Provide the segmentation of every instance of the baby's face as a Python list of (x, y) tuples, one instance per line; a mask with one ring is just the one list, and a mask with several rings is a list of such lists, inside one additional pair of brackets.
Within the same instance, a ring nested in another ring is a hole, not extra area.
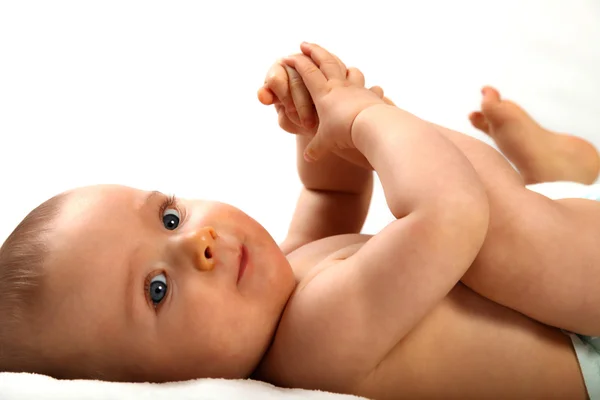
[(237, 209), (221, 203), (170, 199), (163, 194), (146, 192), (119, 186), (100, 186), (74, 190), (56, 222), (56, 234), (50, 239), (51, 255), (48, 265), (48, 277), (42, 294), (44, 337), (57, 356), (91, 371), (100, 370), (107, 379), (165, 381), (204, 377), (244, 377), (252, 371), (269, 345), (280, 316), (295, 285), (293, 274), (285, 257), (269, 234), (255, 221)]

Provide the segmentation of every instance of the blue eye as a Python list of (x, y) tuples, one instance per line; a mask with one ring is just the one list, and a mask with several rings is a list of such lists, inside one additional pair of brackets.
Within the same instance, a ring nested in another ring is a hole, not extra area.
[(177, 210), (173, 209), (166, 209), (163, 213), (163, 223), (164, 227), (168, 230), (174, 230), (179, 226), (180, 220), (180, 216)]
[(150, 298), (155, 306), (159, 304), (163, 300), (167, 293), (168, 288), (165, 274), (159, 274), (153, 278), (150, 282), (149, 289), (149, 294)]

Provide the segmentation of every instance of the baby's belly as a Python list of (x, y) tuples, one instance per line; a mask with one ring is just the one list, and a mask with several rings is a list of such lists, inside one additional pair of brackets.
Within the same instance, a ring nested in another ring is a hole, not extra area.
[[(412, 398), (543, 399), (586, 399), (586, 393), (574, 350), (568, 337), (559, 331), (537, 323), (519, 314), (485, 299), (459, 284), (437, 308), (399, 344), (393, 350), (363, 384), (358, 394), (371, 398)], [(373, 340), (377, 340), (375, 330)]]

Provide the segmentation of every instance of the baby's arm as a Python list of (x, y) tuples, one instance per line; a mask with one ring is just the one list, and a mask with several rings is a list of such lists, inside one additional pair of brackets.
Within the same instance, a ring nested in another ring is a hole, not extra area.
[[(335, 235), (360, 232), (368, 212), (373, 186), (373, 173), (371, 169), (361, 167), (331, 153), (317, 162), (309, 163), (304, 160), (303, 155), (305, 148), (316, 131), (318, 124), (312, 124), (318, 120), (312, 100), (299, 74), (292, 68), (276, 63), (270, 69), (264, 85), (258, 92), (261, 103), (268, 105), (274, 104), (278, 114), (280, 126), (286, 131), (296, 134), (297, 156), (297, 166), (299, 177), (303, 185), (286, 238), (280, 245), (283, 252), (287, 254), (307, 243)], [(357, 84), (364, 85), (364, 79), (357, 69), (351, 68), (349, 74)], [(346, 70), (345, 66), (338, 60), (340, 67)]]
[(490, 206), (490, 224), (484, 245), (472, 266), (462, 278), (462, 282), (483, 296), (546, 324), (582, 334), (593, 336), (600, 335), (600, 238), (600, 202), (582, 199), (553, 200), (525, 188), (522, 179), (501, 155), (491, 147), (466, 135), (440, 127), (436, 128), (448, 138), (469, 158), (485, 186)]
[(600, 203), (594, 200), (578, 199), (551, 200), (525, 188), (521, 177), (495, 149), (480, 141), (455, 131), (431, 124), (465, 154), (477, 172), (486, 190), (490, 206), (490, 223), (485, 242), (473, 264), (462, 278), (462, 282), (481, 295), (543, 323), (582, 334), (593, 336), (600, 336), (600, 258), (598, 250), (600, 246)]
[[(456, 284), (475, 258), (484, 239), (488, 224), (488, 205), (484, 191), (472, 166), (455, 146), (429, 125), (396, 107), (382, 104), (369, 107), (359, 113), (352, 125), (352, 136), (355, 146), (368, 160), (380, 177), (389, 208), (397, 219), (370, 240), (353, 254), (344, 259), (343, 252), (327, 261), (329, 265), (292, 298), (285, 313), (272, 349), (274, 356), (280, 349), (285, 349), (287, 364), (314, 365), (307, 380), (323, 389), (335, 390), (344, 382), (360, 380), (377, 366), (393, 348)], [(316, 91), (325, 79), (314, 66), (295, 65), (309, 87)], [(354, 92), (340, 92), (339, 99), (352, 105), (363, 92), (354, 89)], [(319, 98), (312, 94), (318, 109)]]
[(462, 282), (481, 295), (548, 325), (591, 336), (600, 336), (600, 258), (598, 250), (600, 246), (600, 203), (594, 200), (580, 199), (551, 200), (524, 187), (523, 180), (504, 158), (496, 150), (484, 143), (461, 133), (432, 124), (441, 133), (463, 152), (476, 170), (486, 190), (490, 206), (490, 223), (486, 239), (477, 258), (462, 278)]
[(355, 165), (331, 153), (317, 162), (311, 163), (306, 162), (303, 157), (304, 150), (310, 138), (306, 136), (297, 136), (297, 161), (299, 177), (303, 185), (289, 229), (287, 237), (281, 245), (282, 250), (287, 253), (307, 243), (330, 236), (348, 233), (360, 233), (368, 212), (373, 186), (373, 175), (371, 171)]

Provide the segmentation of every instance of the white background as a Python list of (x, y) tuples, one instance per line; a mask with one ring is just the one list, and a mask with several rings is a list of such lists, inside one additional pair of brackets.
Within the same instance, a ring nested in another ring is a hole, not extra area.
[[(73, 187), (101, 183), (117, 183), (190, 197), (212, 198), (236, 205), (260, 221), (279, 241), (284, 238), (300, 186), (295, 169), (294, 138), (279, 130), (274, 111), (257, 103), (256, 93), (270, 64), (278, 57), (296, 52), (302, 40), (318, 42), (339, 55), (348, 65), (359, 67), (366, 75), (368, 85), (380, 84), (397, 104), (419, 116), (482, 138), (468, 123), (467, 114), (478, 107), (480, 86), (493, 83), (505, 95), (521, 104), (544, 125), (555, 130), (577, 134), (600, 146), (600, 2), (593, 0), (569, 1), (326, 1), (52, 1), (0, 0), (0, 207), (3, 213), (0, 231), (1, 242), (30, 209), (52, 195)], [(374, 234), (390, 217), (378, 186), (365, 231)]]

